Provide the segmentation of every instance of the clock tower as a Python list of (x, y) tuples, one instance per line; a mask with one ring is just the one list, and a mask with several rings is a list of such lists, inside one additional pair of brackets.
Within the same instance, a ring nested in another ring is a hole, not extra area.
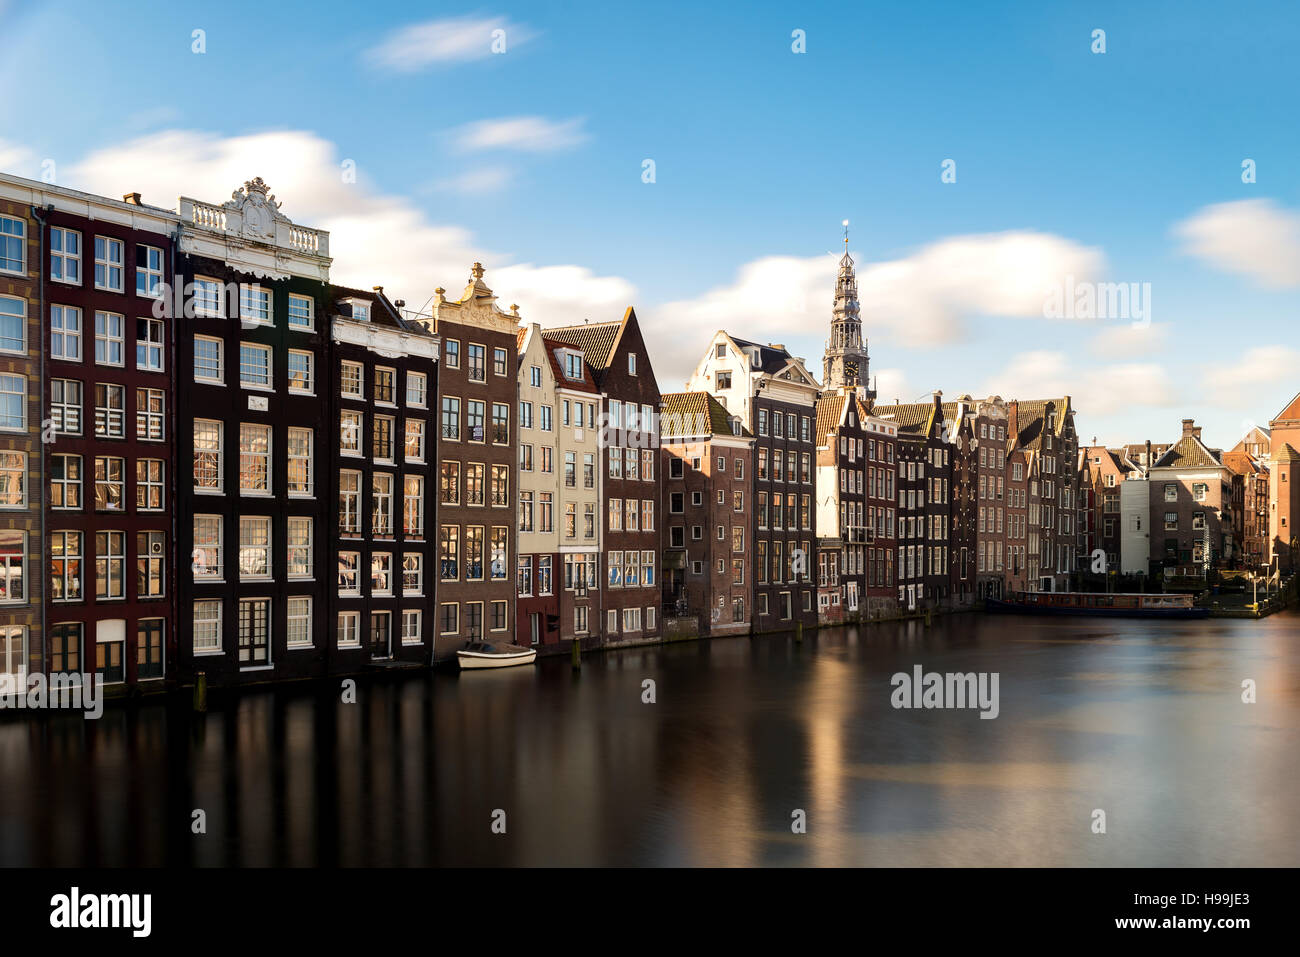
[(827, 342), (824, 358), (823, 386), (827, 392), (838, 392), (844, 389), (853, 389), (863, 400), (874, 399), (877, 393), (870, 387), (869, 370), (869, 358), (862, 334), (854, 261), (848, 251), (848, 224), (845, 220), (845, 251), (840, 261), (832, 316), (830, 337)]

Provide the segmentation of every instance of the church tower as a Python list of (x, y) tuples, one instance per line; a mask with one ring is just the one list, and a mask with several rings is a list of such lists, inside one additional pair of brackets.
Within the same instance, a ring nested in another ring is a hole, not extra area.
[(824, 359), (823, 386), (828, 393), (849, 389), (854, 389), (863, 400), (874, 400), (877, 392), (870, 386), (869, 371), (869, 359), (862, 333), (854, 262), (848, 251), (848, 220), (845, 224), (845, 250), (840, 262), (831, 322), (831, 333), (827, 343)]

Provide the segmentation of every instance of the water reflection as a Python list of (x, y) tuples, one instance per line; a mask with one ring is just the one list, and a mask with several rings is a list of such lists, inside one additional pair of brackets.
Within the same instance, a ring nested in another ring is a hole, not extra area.
[[(494, 673), (428, 675), (360, 682), (357, 704), (343, 704), (334, 687), (292, 688), (217, 701), (206, 716), (159, 704), (109, 709), (98, 723), (70, 715), (0, 721), (0, 862), (9, 865), (125, 865), (268, 866), (481, 864), (488, 865), (1296, 865), (1300, 860), (1295, 743), (1300, 714), (1295, 615), (1255, 621), (1165, 623), (1023, 620), (980, 616), (808, 634), (800, 645), (788, 637), (719, 640), (589, 657), (576, 677), (565, 659)], [(999, 671), (1002, 714), (990, 722), (972, 711), (894, 710), (889, 676), (919, 663), (928, 671)], [(1089, 832), (1093, 808), (1107, 810), (1108, 834)], [(1240, 702), (1245, 677), (1258, 683), (1258, 704)], [(807, 834), (790, 831), (794, 811), (806, 812)], [(656, 704), (642, 703), (644, 680), (655, 680)], [(206, 813), (206, 834), (190, 830), (195, 809)], [(505, 834), (491, 831), (497, 811), (504, 812)]]

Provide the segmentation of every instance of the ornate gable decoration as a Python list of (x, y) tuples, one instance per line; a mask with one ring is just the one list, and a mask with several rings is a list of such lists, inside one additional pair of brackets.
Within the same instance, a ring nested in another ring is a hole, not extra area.
[(497, 297), (484, 281), (485, 270), (481, 263), (475, 262), (471, 269), (471, 277), (459, 300), (453, 301), (446, 298), (444, 289), (440, 287), (435, 290), (433, 313), (436, 320), (453, 322), (514, 333), (523, 320), (518, 314), (519, 306), (512, 304), (510, 313), (504, 312), (496, 305)]
[(227, 230), (237, 232), (245, 238), (261, 241), (273, 241), (276, 232), (275, 228), (277, 223), (293, 224), (280, 210), (280, 205), (261, 176), (245, 182), (243, 188), (233, 191), (231, 200), (223, 204), (223, 209), (227, 210)]

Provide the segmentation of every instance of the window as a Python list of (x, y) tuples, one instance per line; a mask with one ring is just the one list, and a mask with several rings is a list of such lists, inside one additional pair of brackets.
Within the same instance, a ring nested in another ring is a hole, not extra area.
[(552, 555), (540, 555), (538, 559), (537, 577), (538, 595), (547, 596), (553, 594), (553, 576)]
[(25, 273), (25, 221), (7, 216), (0, 216), (0, 271), (19, 273)]
[(164, 335), (162, 320), (137, 318), (137, 352), (136, 365), (137, 369), (149, 371), (163, 371), (164, 365), (163, 355), (164, 345), (163, 337)]
[(313, 575), (313, 520), (307, 516), (288, 516), (286, 527), (287, 565), (287, 576), (292, 579), (311, 579)]
[(635, 376), (637, 373), (637, 357), (635, 353), (628, 353), (627, 360), (627, 364), (628, 374)]
[(394, 369), (383, 367), (376, 367), (374, 371), (374, 402), (389, 405), (395, 404), (395, 389), (396, 373)]
[(165, 437), (164, 398), (164, 390), (149, 388), (136, 388), (136, 424), (137, 438), (144, 441), (163, 441)]
[(286, 643), (288, 647), (310, 647), (312, 643), (312, 601), (310, 597), (289, 597), (287, 604)]
[(0, 295), (0, 352), (25, 353), (26, 304), (24, 300)]
[(96, 551), (95, 569), (96, 581), (96, 600), (112, 600), (125, 598), (125, 533), (118, 531), (104, 531), (95, 533)]
[(491, 616), (490, 627), (492, 631), (505, 631), (508, 626), (507, 602), (503, 601), (493, 601), (490, 608)]
[(288, 307), (288, 324), (292, 328), (312, 330), (314, 322), (314, 300), (309, 297), (290, 293)]
[(240, 428), (240, 493), (270, 494), (271, 490), (271, 426), (241, 423)]
[(118, 292), (124, 291), (123, 281), (124, 271), (124, 246), (121, 240), (95, 235), (94, 242), (95, 259), (94, 268), (94, 284), (96, 289)]
[(417, 610), (402, 610), (402, 633), (401, 640), (403, 645), (422, 645), (421, 611)]
[(270, 291), (256, 285), (248, 284), (240, 284), (240, 317), (242, 323), (253, 324), (271, 324)]
[(55, 509), (80, 509), (82, 505), (82, 456), (73, 454), (53, 454), (50, 460), (51, 475), (50, 506)]
[(454, 525), (442, 525), (440, 532), (440, 579), (444, 581), (455, 581), (459, 579), (459, 527)]
[(0, 508), (23, 507), (26, 503), (26, 482), (27, 454), (24, 452), (0, 450)]
[(97, 456), (94, 461), (95, 467), (95, 509), (101, 511), (120, 511), (124, 509), (124, 458)]
[(364, 413), (355, 411), (345, 410), (340, 413), (340, 454), (359, 457), (361, 453), (361, 444), (364, 427)]
[(373, 495), (372, 502), (372, 521), (371, 528), (372, 534), (378, 535), (389, 536), (393, 535), (393, 475), (384, 473), (375, 473), (372, 478)]
[(159, 459), (139, 458), (136, 462), (136, 505), (137, 511), (162, 511), (165, 507), (164, 482), (164, 461)]
[(369, 303), (354, 299), (347, 300), (351, 308), (351, 318), (359, 322), (367, 322), (370, 320), (371, 310)]
[(395, 417), (383, 415), (374, 416), (372, 453), (375, 460), (390, 463), (394, 461), (394, 433), (396, 422)]
[(445, 603), (440, 606), (439, 625), (440, 634), (457, 634), (459, 630), (459, 622), (458, 617), (459, 605), (454, 603)]
[(306, 394), (314, 394), (314, 356), (311, 352), (296, 350), (288, 350), (288, 391)]
[(465, 469), (465, 498), (468, 505), (480, 506), (484, 505), (484, 465), (479, 463), (469, 463)]
[(406, 475), (403, 479), (404, 484), (403, 525), (405, 536), (412, 538), (423, 538), (424, 532), (423, 523), (424, 477), (420, 476)]
[(406, 404), (411, 407), (422, 408), (427, 408), (427, 377), (425, 373), (407, 372), (406, 377)]
[(506, 580), (508, 567), (508, 529), (503, 526), (494, 526), (491, 531), (491, 561), (490, 572), (492, 580)]
[(418, 552), (406, 552), (403, 559), (402, 578), (402, 595), (407, 596), (421, 596), (423, 591), (423, 554)]
[(732, 385), (732, 372), (718, 372), (716, 375), (716, 391), (725, 391), (730, 389)]
[[(52, 305), (50, 325), (51, 358), (80, 362), (82, 357), (82, 313), (80, 309), (72, 306)], [(12, 314), (11, 309), (7, 307), (7, 300), (0, 296), (0, 317)], [(21, 308), (23, 300), (13, 300)]]
[(371, 596), (391, 596), (393, 592), (393, 558), (392, 553), (384, 552), (374, 552), (371, 557)]
[(495, 375), (505, 377), (508, 371), (507, 354), (507, 350), (496, 346), (493, 353), (493, 370)]
[(484, 421), (485, 417), (486, 405), (482, 400), (468, 400), (466, 406), (466, 427), (467, 437), (470, 442), (481, 443), (485, 441)]
[(266, 389), (272, 388), (271, 358), (271, 347), (252, 343), (240, 342), (240, 382), (243, 387)]
[(1173, 483), (1164, 484), (1164, 500), (1167, 502), (1173, 502), (1177, 501), (1177, 485)]
[(224, 384), (223, 341), (215, 338), (196, 336), (194, 342), (194, 381), (220, 384)]
[(519, 532), (531, 532), (534, 528), (534, 500), (532, 491), (520, 491), (518, 526)]
[(519, 406), (520, 414), (520, 429), (531, 429), (533, 426), (533, 403), (529, 401), (521, 401)]
[(50, 268), (50, 278), (55, 281), (79, 285), (81, 281), (81, 234), (76, 231), (59, 227), (50, 227), (49, 243), (51, 253)]
[(459, 441), (460, 437), (460, 399), (455, 397), (443, 397), (442, 401), (441, 424), (441, 434), (443, 439)]
[(508, 508), (510, 504), (509, 478), (510, 470), (506, 465), (492, 465), (490, 473), (490, 493), (492, 506)]
[(364, 383), (364, 372), (362, 364), (346, 361), (342, 361), (340, 368), (340, 385), (341, 395), (346, 398), (364, 399), (363, 389)]
[(337, 630), (339, 648), (355, 648), (361, 646), (360, 631), (360, 613), (353, 611), (339, 612)]
[(339, 552), (338, 577), (338, 592), (339, 596), (355, 597), (360, 595), (359, 569), (360, 565), (360, 553), (353, 551)]
[(567, 352), (564, 354), (565, 366), (564, 364), (566, 378), (576, 381), (582, 381), (584, 377), (583, 372), (583, 359), (581, 355), (576, 353)]
[(440, 468), (440, 503), (454, 505), (459, 504), (460, 496), (460, 463), (452, 461), (442, 461)]
[(162, 294), (160, 289), (163, 279), (163, 251), (159, 248), (138, 243), (137, 248), (136, 279), (136, 290), (138, 295), (155, 298)]
[(314, 433), (312, 429), (291, 427), (287, 431), (287, 470), (288, 492), (291, 496), (312, 497), (314, 485), (313, 456)]
[(192, 571), (194, 580), (210, 579), (219, 580), (223, 578), (222, 516), (217, 515), (195, 515), (193, 522), (194, 549), (192, 555)]
[(241, 599), (238, 604), (238, 659), (240, 663), (255, 666), (264, 665), (269, 662), (270, 640), (270, 601), (266, 599)]
[[(196, 275), (191, 284), (192, 307), (196, 317), (225, 318), (225, 299), (223, 287), (217, 280)], [(139, 287), (140, 274), (137, 270), (137, 287)], [(148, 295), (138, 288), (139, 293)]]
[[(84, 557), (83, 548), (84, 542), (83, 533), (78, 531), (54, 531), (51, 537), (51, 582), (52, 600), (58, 602), (79, 601), (82, 597), (82, 564)], [(23, 533), (0, 529), (0, 545), (9, 546), (2, 549), (7, 553), (12, 552), (15, 544), (19, 546), (18, 554), (20, 559), (25, 552)]]
[[(26, 573), (27, 535), (25, 531), (13, 529), (0, 529), (0, 603), (16, 603), (26, 601)], [(54, 582), (56, 601), (58, 594), (58, 581)]]
[(467, 351), (467, 376), (470, 381), (481, 382), (486, 381), (486, 354), (484, 345), (470, 344)]
[(533, 582), (532, 561), (532, 555), (520, 555), (517, 564), (517, 573), (516, 590), (519, 597), (529, 597), (533, 595), (532, 586)]
[(269, 578), (271, 574), (271, 518), (265, 517), (241, 516), (239, 522), (239, 574), (241, 580)]
[[(125, 438), (125, 387), (120, 385), (95, 383), (95, 436), (109, 438)], [(0, 385), (1, 392), (4, 386)]]
[(157, 598), (164, 596), (166, 542), (166, 534), (162, 531), (146, 531), (137, 533), (137, 599)]
[(124, 327), (125, 321), (122, 315), (109, 312), (95, 311), (95, 362), (101, 365), (124, 366)]
[(203, 420), (194, 420), (194, 441), (193, 466), (195, 489), (202, 491), (221, 491), (223, 487), (222, 470), (222, 423), (217, 421)]
[(51, 664), (50, 669), (52, 674), (74, 676), (82, 674), (82, 632), (83, 626), (79, 623), (61, 623), (50, 626), (51, 646)]
[(443, 356), (445, 363), (448, 368), (456, 369), (460, 368), (460, 341), (452, 339), (444, 341)]
[[(509, 444), (509, 412), (508, 405), (504, 403), (493, 403), (492, 408), (493, 443), (503, 445)], [(542, 406), (542, 413), (543, 430), (549, 430), (549, 420), (550, 406)]]
[(215, 653), (221, 651), (222, 625), (221, 619), (222, 605), (221, 600), (202, 600), (193, 602), (192, 610), (193, 624), (193, 649), (196, 654)]
[(425, 458), (425, 420), (408, 418), (405, 423), (404, 460), (410, 462), (423, 462)]
[(484, 579), (483, 558), (483, 544), (484, 529), (480, 526), (473, 526), (465, 528), (465, 552), (466, 580), (480, 580)]

